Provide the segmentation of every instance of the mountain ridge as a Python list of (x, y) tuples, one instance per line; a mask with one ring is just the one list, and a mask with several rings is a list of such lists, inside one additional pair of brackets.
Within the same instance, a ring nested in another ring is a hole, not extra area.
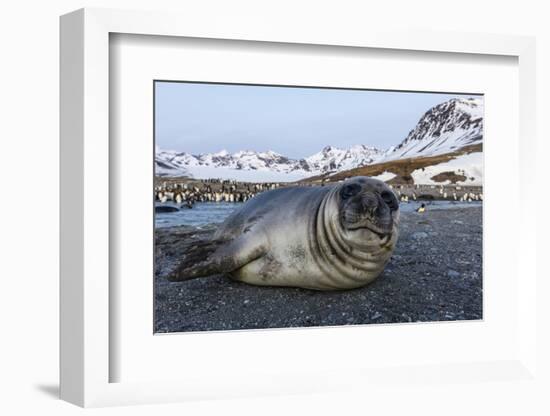
[[(231, 178), (239, 180), (300, 180), (310, 177), (328, 177), (371, 165), (406, 159), (431, 157), (448, 154), (460, 154), (460, 149), (476, 147), (483, 142), (483, 100), (479, 98), (460, 99), (446, 101), (431, 108), (421, 117), (416, 125), (400, 143), (385, 150), (362, 144), (355, 145), (344, 149), (334, 146), (326, 146), (320, 151), (306, 158), (294, 159), (270, 150), (261, 152), (249, 150), (243, 150), (233, 153), (223, 150), (218, 152), (193, 155), (189, 153), (156, 149), (155, 170), (157, 176), (183, 176), (219, 178)], [(476, 168), (475, 177), (479, 176), (482, 169)]]
[(273, 151), (258, 152), (249, 150), (242, 150), (231, 154), (225, 150), (219, 152), (194, 155), (186, 152), (164, 151), (159, 149), (156, 154), (156, 171), (159, 176), (193, 175), (194, 168), (205, 167), (223, 168), (227, 169), (260, 171), (271, 170), (277, 172), (289, 174), (293, 173), (302, 176), (323, 174), (345, 170), (371, 163), (379, 158), (382, 152), (376, 148), (364, 145), (355, 145), (345, 149), (332, 146), (326, 146), (320, 151), (306, 158), (296, 159), (290, 158)]

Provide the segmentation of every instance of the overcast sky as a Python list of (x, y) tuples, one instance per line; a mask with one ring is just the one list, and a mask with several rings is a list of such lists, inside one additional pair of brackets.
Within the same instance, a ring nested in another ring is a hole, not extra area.
[(274, 151), (293, 158), (305, 157), (317, 152), (327, 145), (345, 148), (357, 144), (365, 144), (383, 149), (401, 142), (423, 114), (433, 106), (455, 97), (471, 97), (466, 95), (330, 89), (300, 88), (167, 82), (155, 82), (155, 131), (156, 145), (164, 150), (177, 150), (195, 154), (227, 150), (234, 153), (239, 150)]

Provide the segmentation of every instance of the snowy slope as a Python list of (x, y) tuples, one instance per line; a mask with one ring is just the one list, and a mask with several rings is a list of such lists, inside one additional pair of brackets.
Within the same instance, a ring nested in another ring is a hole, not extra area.
[(453, 152), (468, 146), (482, 143), (483, 135), (483, 99), (453, 99), (438, 105), (434, 107), (424, 114), (415, 127), (399, 145), (388, 149), (382, 159), (384, 161), (423, 156), (434, 156)]
[(456, 174), (465, 176), (467, 180), (456, 182), (460, 185), (472, 185), (479, 186), (483, 185), (483, 154), (479, 152), (463, 155), (452, 160), (413, 171), (411, 175), (415, 183), (420, 184), (449, 184), (451, 181), (438, 182), (430, 179), (439, 174), (446, 172), (453, 172)]
[(383, 152), (375, 148), (364, 145), (355, 145), (348, 149), (342, 149), (331, 146), (327, 146), (321, 151), (305, 159), (309, 167), (309, 171), (316, 175), (332, 172), (339, 172), (371, 164), (380, 159)]
[(177, 155), (177, 152), (169, 151), (162, 151), (157, 146), (155, 157), (155, 175), (160, 176), (189, 176), (189, 173), (185, 167), (183, 163), (174, 163), (173, 160)]

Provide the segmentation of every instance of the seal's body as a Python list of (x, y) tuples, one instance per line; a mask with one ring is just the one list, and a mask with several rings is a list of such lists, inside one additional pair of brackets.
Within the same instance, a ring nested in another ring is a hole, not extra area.
[(199, 244), (184, 259), (170, 279), (178, 281), (223, 272), (228, 273), (233, 279), (257, 285), (290, 286), (322, 290), (350, 289), (368, 284), (380, 274), (392, 254), (398, 235), (397, 229), (399, 216), (398, 202), (393, 192), (382, 182), (368, 177), (355, 177), (338, 184), (322, 186), (282, 188), (262, 193), (249, 201), (227, 218), (210, 241)]

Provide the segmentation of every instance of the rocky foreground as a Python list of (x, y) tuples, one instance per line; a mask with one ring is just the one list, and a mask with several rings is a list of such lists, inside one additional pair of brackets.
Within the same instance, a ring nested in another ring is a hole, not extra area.
[(176, 283), (168, 282), (165, 277), (177, 260), (196, 240), (213, 235), (215, 225), (198, 228), (184, 226), (156, 230), (155, 311), (155, 332), (170, 332), (344, 325), (357, 324), (466, 320), (482, 319), (482, 207), (471, 207), (427, 211), (423, 213), (402, 213), (400, 236), (395, 253), (381, 276), (367, 287), (337, 292), (322, 292), (293, 288), (259, 287), (236, 282), (222, 275)]

